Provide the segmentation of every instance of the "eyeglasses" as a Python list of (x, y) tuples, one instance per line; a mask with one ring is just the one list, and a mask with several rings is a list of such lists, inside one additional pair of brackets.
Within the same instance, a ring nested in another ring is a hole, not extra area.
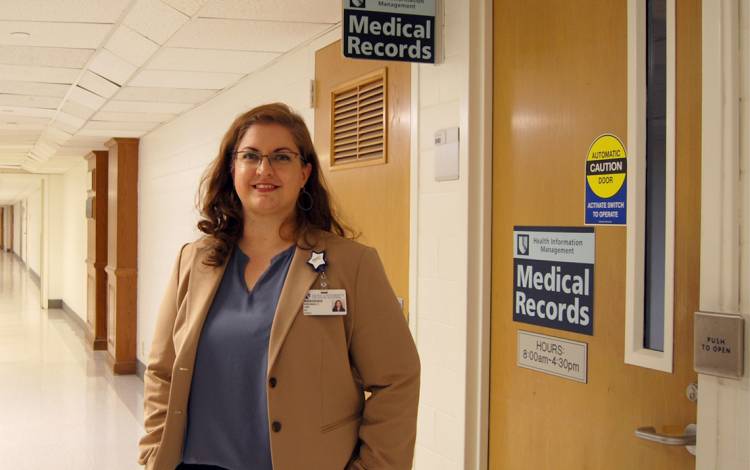
[(302, 162), (306, 163), (299, 153), (290, 151), (281, 151), (268, 154), (263, 154), (254, 150), (242, 150), (234, 152), (234, 154), (236, 159), (239, 164), (257, 168), (260, 164), (264, 157), (267, 158), (272, 168), (277, 169), (282, 169), (290, 167), (294, 163), (295, 157), (299, 157)]

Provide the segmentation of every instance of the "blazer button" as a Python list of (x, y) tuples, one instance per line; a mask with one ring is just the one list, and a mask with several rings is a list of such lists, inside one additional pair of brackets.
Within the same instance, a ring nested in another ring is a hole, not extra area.
[(282, 427), (280, 422), (276, 421), (275, 420), (272, 424), (272, 430), (277, 433), (280, 432), (281, 428)]
[(275, 388), (277, 384), (277, 380), (275, 377), (271, 377), (269, 380), (269, 383), (271, 388)]

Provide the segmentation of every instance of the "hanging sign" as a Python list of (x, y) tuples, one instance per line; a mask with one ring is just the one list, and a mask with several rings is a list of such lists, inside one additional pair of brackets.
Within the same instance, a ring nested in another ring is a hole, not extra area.
[(600, 136), (594, 141), (589, 149), (586, 161), (586, 181), (585, 224), (590, 225), (602, 224), (611, 225), (626, 225), (626, 210), (627, 186), (626, 182), (627, 168), (627, 157), (625, 148), (619, 138), (611, 134), (605, 134)]
[(595, 236), (593, 227), (525, 227), (515, 226), (514, 231), (514, 273), (513, 320), (520, 322), (579, 333), (593, 335), (594, 312), (593, 307), (595, 251)]
[(437, 30), (436, 26), (437, 0), (343, 0), (343, 55), (350, 58), (431, 63), (436, 63), (436, 38)]

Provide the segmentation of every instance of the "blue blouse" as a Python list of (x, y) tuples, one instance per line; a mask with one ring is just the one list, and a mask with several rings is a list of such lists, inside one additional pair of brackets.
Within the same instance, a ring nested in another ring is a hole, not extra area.
[(267, 408), (267, 374), (270, 331), (279, 297), (295, 250), (294, 245), (275, 256), (267, 269), (260, 277), (251, 291), (247, 289), (244, 274), (249, 258), (237, 245), (231, 255), (221, 282), (202, 329), (197, 351), (189, 400), (186, 432), (182, 459), (184, 463), (215, 465), (231, 470), (272, 470)]

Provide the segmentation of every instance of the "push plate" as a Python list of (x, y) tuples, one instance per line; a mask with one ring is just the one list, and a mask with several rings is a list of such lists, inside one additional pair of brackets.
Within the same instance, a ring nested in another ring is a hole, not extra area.
[(744, 368), (744, 318), (738, 315), (706, 312), (696, 312), (694, 322), (694, 370), (699, 373), (730, 378), (739, 378), (743, 376)]

